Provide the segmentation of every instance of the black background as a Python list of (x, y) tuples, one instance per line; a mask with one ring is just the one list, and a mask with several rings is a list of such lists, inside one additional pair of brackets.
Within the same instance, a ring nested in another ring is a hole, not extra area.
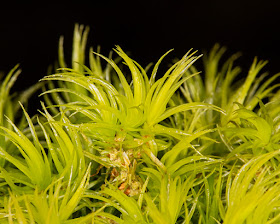
[(0, 71), (8, 72), (18, 62), (23, 71), (16, 85), (16, 89), (23, 89), (36, 82), (46, 74), (47, 69), (57, 58), (58, 37), (62, 34), (65, 38), (66, 55), (70, 57), (73, 31), (75, 22), (90, 26), (89, 46), (101, 45), (101, 53), (107, 55), (115, 45), (119, 45), (144, 67), (150, 62), (156, 62), (160, 56), (170, 49), (174, 48), (173, 53), (168, 58), (169, 62), (176, 57), (180, 57), (191, 48), (199, 51), (210, 50), (215, 43), (220, 43), (228, 48), (227, 54), (229, 55), (238, 51), (243, 53), (240, 63), (246, 72), (255, 56), (261, 59), (270, 60), (265, 69), (273, 73), (280, 72), (280, 46), (279, 42), (280, 38), (280, 8), (277, 1), (246, 0), (240, 1), (211, 0), (205, 1), (129, 1), (125, 2), (119, 1), (81, 1), (62, 3), (47, 4), (43, 1), (21, 3), (15, 3), (9, 6), (0, 6)]

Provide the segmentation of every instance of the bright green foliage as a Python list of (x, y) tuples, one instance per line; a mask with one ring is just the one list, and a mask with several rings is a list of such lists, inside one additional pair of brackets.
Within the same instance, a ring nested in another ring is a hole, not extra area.
[(47, 156), (43, 147), (40, 143), (36, 134), (34, 126), (30, 118), (27, 114), (25, 110), (23, 109), (29, 125), (32, 134), (33, 142), (30, 141), (13, 123), (9, 120), (13, 126), (14, 131), (8, 129), (4, 127), (0, 127), (2, 131), (3, 136), (15, 145), (20, 152), (22, 157), (15, 157), (7, 152), (4, 148), (0, 147), (0, 156), (9, 162), (14, 166), (7, 166), (7, 169), (2, 168), (1, 171), (2, 176), (10, 186), (14, 190), (24, 191), (17, 188), (20, 188), (15, 185), (15, 183), (19, 184), (22, 183), (27, 186), (35, 188), (37, 186), (40, 190), (46, 188), (51, 182), (51, 170), (49, 162)]
[[(228, 223), (235, 224), (280, 223), (279, 160), (280, 93), (277, 82), (280, 73), (270, 76), (266, 73), (260, 74), (267, 62), (254, 59), (249, 71), (242, 76), (241, 68), (235, 65), (240, 54), (236, 54), (226, 60), (222, 59), (226, 48), (215, 45), (212, 50), (203, 57), (191, 50), (167, 68), (165, 74), (159, 72), (165, 58), (171, 51), (166, 52), (154, 65), (151, 64), (144, 68), (131, 58), (117, 45), (107, 58), (100, 53), (100, 47), (95, 53), (91, 47), (87, 66), (86, 45), (89, 29), (76, 24), (74, 29), (72, 57), (69, 63), (64, 56), (63, 37), (59, 39), (58, 66), (47, 74), (39, 83), (19, 95), (10, 94), (11, 88), (19, 74), (18, 65), (1, 82), (0, 92), (0, 223), (28, 223), (65, 224), (88, 223), (109, 224), (113, 223), (200, 224)], [(42, 85), (41, 104), (38, 115), (30, 117), (27, 111), (26, 99)], [(197, 69), (194, 63), (202, 57), (204, 67)]]
[[(148, 186), (148, 192), (151, 186), (151, 194), (145, 194), (144, 196), (147, 206), (147, 213), (155, 223), (177, 223), (179, 217), (182, 215), (185, 223), (190, 223), (191, 218), (195, 207), (195, 201), (191, 200), (188, 203), (188, 199), (193, 199), (189, 193), (194, 183), (193, 175), (189, 175), (188, 177), (182, 178), (179, 175), (173, 178), (168, 175), (157, 173), (153, 171), (153, 175), (151, 175), (151, 180)], [(188, 206), (192, 205), (191, 211), (188, 211)], [(148, 175), (149, 177), (149, 170), (147, 170)], [(157, 180), (153, 180), (153, 178), (157, 178)], [(158, 182), (161, 185), (157, 185)], [(157, 195), (155, 196), (155, 192)]]
[(234, 179), (231, 185), (227, 188), (227, 201), (228, 207), (224, 222), (229, 223), (276, 223), (275, 221), (279, 219), (279, 180), (275, 178), (279, 174), (279, 170), (271, 170), (268, 160), (279, 153), (279, 150), (273, 152), (256, 157), (252, 159), (241, 167)]
[[(12, 131), (13, 127), (12, 122), (16, 122), (19, 129), (22, 130), (26, 127), (26, 120), (22, 113), (19, 101), (26, 106), (28, 98), (41, 87), (41, 83), (39, 83), (22, 92), (19, 94), (10, 94), (11, 89), (16, 81), (22, 70), (18, 69), (19, 65), (16, 65), (7, 75), (5, 78), (1, 77), (0, 82), (0, 125)], [(9, 152), (13, 151), (14, 149), (13, 145), (5, 139), (4, 135), (0, 135), (0, 147), (5, 148)], [(3, 167), (5, 166), (5, 161), (0, 157), (0, 166)], [(10, 119), (6, 119), (7, 116)]]
[[(1, 222), (10, 223), (14, 223), (14, 219), (16, 223), (45, 223), (54, 224), (67, 223), (73, 223), (74, 220), (78, 223), (93, 217), (90, 216), (76, 219), (70, 219), (69, 222), (67, 221), (72, 215), (77, 208), (77, 206), (82, 198), (88, 184), (89, 176), (89, 169), (82, 172), (75, 182), (71, 184), (71, 181), (67, 182), (62, 182), (62, 179), (55, 180), (43, 191), (39, 191), (36, 188), (33, 193), (18, 196), (11, 193), (7, 204), (5, 208), (1, 210), (2, 217), (0, 218)], [(9, 222), (5, 222), (5, 217), (8, 217)]]

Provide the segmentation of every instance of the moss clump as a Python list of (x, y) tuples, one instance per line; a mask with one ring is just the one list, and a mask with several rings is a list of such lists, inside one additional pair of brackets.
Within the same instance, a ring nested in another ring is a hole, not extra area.
[[(0, 88), (0, 193), (0, 223), (152, 223), (208, 223), (279, 223), (280, 212), (279, 163), (280, 159), (279, 124), (279, 86), (276, 82), (279, 74), (269, 76), (261, 71), (267, 62), (254, 59), (250, 69), (240, 82), (237, 78), (241, 73), (241, 69), (235, 65), (238, 55), (234, 55), (220, 64), (225, 48), (215, 45), (208, 55), (203, 56), (191, 51), (175, 61), (164, 74), (160, 74), (158, 69), (163, 59), (170, 51), (163, 55), (155, 65), (144, 68), (131, 58), (118, 46), (114, 50), (116, 56), (106, 57), (90, 49), (89, 65), (85, 65), (87, 36), (90, 29), (77, 25), (74, 30), (73, 53), (71, 67), (67, 67), (63, 52), (63, 38), (60, 39), (58, 64), (60, 66), (27, 91), (17, 95), (10, 94), (10, 89), (19, 74), (16, 66), (3, 80)], [(41, 86), (41, 107), (37, 115), (30, 117), (25, 109), (28, 96), (38, 89)], [(195, 61), (203, 59), (204, 66), (201, 73), (195, 66)], [(19, 118), (14, 119), (20, 113)]]

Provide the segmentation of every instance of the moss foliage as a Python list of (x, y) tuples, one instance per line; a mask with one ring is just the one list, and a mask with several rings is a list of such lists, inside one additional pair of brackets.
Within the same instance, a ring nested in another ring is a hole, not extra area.
[[(165, 54), (155, 63), (144, 68), (131, 58), (117, 45), (108, 58), (91, 48), (87, 57), (86, 45), (89, 29), (76, 24), (74, 32), (72, 58), (69, 63), (64, 57), (63, 38), (59, 40), (58, 65), (35, 85), (20, 93), (11, 93), (11, 88), (20, 73), (18, 66), (14, 68), (2, 79), (0, 89), (0, 223), (76, 224), (89, 223), (139, 223), (171, 224), (175, 223), (190, 224), (213, 224), (217, 223), (232, 224), (249, 224), (280, 223), (280, 130), (279, 85), (276, 81), (280, 74), (270, 75), (263, 71), (267, 62), (254, 59), (248, 72), (241, 70), (236, 61), (240, 55), (236, 54), (228, 58), (224, 57), (225, 48), (215, 45), (211, 51), (202, 56), (191, 50), (181, 58), (173, 61), (163, 74), (159, 68), (169, 52)], [(31, 117), (27, 111), (28, 98), (40, 90), (41, 107), (36, 115)], [(203, 68), (196, 68), (196, 60), (203, 60)]]

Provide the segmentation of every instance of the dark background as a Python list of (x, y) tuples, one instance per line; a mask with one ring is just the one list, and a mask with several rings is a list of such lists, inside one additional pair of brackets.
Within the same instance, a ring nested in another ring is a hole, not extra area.
[(90, 26), (89, 46), (101, 45), (101, 53), (105, 55), (117, 44), (119, 45), (144, 67), (150, 62), (156, 62), (160, 56), (173, 47), (173, 52), (167, 60), (171, 61), (172, 58), (183, 56), (191, 47), (201, 52), (205, 50), (210, 50), (215, 43), (220, 43), (228, 48), (227, 54), (229, 55), (238, 51), (242, 51), (243, 55), (239, 62), (247, 71), (255, 55), (260, 59), (269, 60), (269, 64), (265, 68), (273, 73), (280, 72), (280, 29), (280, 9), (277, 1), (246, 0), (240, 1), (211, 0), (205, 1), (129, 1), (125, 2), (119, 1), (95, 1), (87, 2), (82, 0), (74, 2), (50, 4), (46, 4), (42, 1), (36, 3), (14, 3), (13, 5), (0, 7), (0, 71), (8, 72), (18, 62), (23, 71), (16, 85), (15, 89), (23, 89), (36, 82), (46, 74), (47, 69), (57, 58), (57, 49), (59, 36), (64, 34), (66, 53), (70, 55), (72, 42), (72, 35), (75, 22)]

